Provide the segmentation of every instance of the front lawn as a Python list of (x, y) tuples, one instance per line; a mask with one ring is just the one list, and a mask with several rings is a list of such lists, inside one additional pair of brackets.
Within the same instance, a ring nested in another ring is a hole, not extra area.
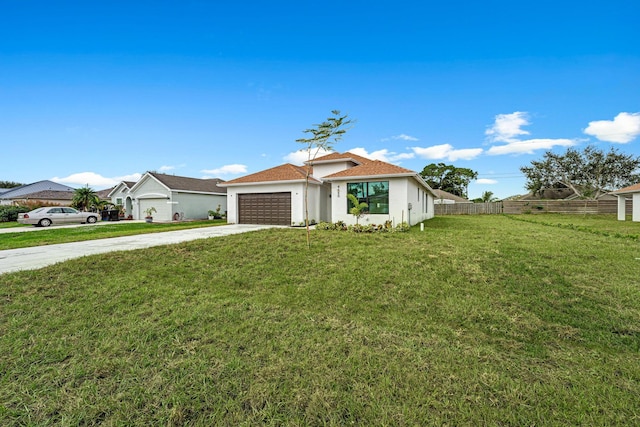
[(142, 250), (86, 257), (42, 269), (0, 275), (0, 425), (413, 425), (640, 425), (640, 243), (631, 238), (521, 221), (505, 216), (439, 217), (425, 223), (425, 232), (378, 234), (315, 231), (310, 251), (300, 230), (274, 229)]
[(64, 243), (133, 235), (177, 230), (222, 225), (226, 224), (226, 220), (208, 220), (204, 221), (194, 221), (163, 223), (153, 222), (155, 223), (130, 222), (124, 221), (105, 224), (103, 223), (91, 225), (87, 224), (77, 227), (58, 227), (54, 226), (39, 230), (5, 233), (0, 234), (0, 250), (14, 249), (28, 247)]

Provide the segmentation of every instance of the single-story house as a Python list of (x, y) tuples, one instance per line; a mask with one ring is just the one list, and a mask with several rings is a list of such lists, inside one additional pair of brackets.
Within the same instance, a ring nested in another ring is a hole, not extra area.
[(154, 220), (163, 221), (194, 219), (207, 219), (209, 209), (214, 211), (220, 206), (220, 212), (225, 213), (227, 206), (226, 188), (218, 186), (224, 181), (217, 179), (201, 179), (164, 174), (153, 172), (147, 172), (136, 182), (122, 181), (112, 189), (109, 195), (112, 204), (122, 206), (128, 218), (129, 214), (133, 219), (144, 219), (147, 209), (153, 208), (157, 211), (152, 215)]
[(451, 204), (470, 203), (474, 203), (469, 200), (440, 189), (432, 189), (436, 197), (434, 203), (437, 204)]
[(617, 210), (617, 218), (622, 221), (626, 220), (626, 200), (631, 197), (632, 203), (632, 221), (636, 222), (640, 222), (640, 183), (614, 191), (612, 194), (617, 196), (618, 201)]
[(37, 182), (20, 186), (3, 191), (0, 195), (0, 205), (15, 205), (30, 201), (42, 201), (50, 204), (69, 205), (73, 198), (74, 188), (48, 180), (43, 180)]
[[(382, 224), (389, 219), (395, 223), (406, 222), (412, 225), (434, 216), (434, 192), (418, 173), (389, 163), (365, 158), (349, 152), (343, 153), (336, 152), (316, 159), (303, 166), (285, 164), (219, 184), (227, 189), (227, 221), (233, 223), (288, 225), (305, 224), (305, 193), (308, 197), (309, 221), (342, 222), (353, 225), (357, 220), (349, 212), (351, 205), (346, 194), (354, 194), (360, 201), (368, 204), (367, 214), (360, 219), (360, 223)], [(307, 188), (305, 182), (306, 172), (310, 173)]]

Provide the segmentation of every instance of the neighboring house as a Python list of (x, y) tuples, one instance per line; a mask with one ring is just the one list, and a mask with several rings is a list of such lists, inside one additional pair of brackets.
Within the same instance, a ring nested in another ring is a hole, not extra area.
[(632, 201), (632, 221), (636, 222), (640, 222), (640, 183), (623, 188), (610, 193), (616, 196), (618, 200), (617, 211), (617, 218), (622, 221), (626, 220), (626, 201), (629, 197)]
[(452, 204), (469, 203), (473, 203), (472, 201), (445, 191), (438, 189), (433, 189), (433, 193), (435, 194), (435, 198), (434, 203), (437, 204)]
[(16, 187), (0, 193), (0, 205), (16, 205), (28, 201), (41, 201), (53, 204), (66, 205), (70, 204), (73, 198), (74, 188), (47, 180), (37, 182)]
[(122, 181), (114, 187), (113, 187), (107, 195), (107, 199), (110, 199), (112, 204), (121, 207), (124, 212), (126, 218), (130, 216), (133, 218), (133, 208), (134, 204), (133, 201), (134, 197), (130, 193), (131, 188), (136, 184), (132, 181)]
[(188, 219), (206, 219), (210, 210), (215, 210), (220, 205), (221, 212), (225, 212), (227, 203), (226, 189), (218, 185), (224, 181), (217, 179), (201, 179), (164, 174), (153, 172), (146, 172), (137, 183), (123, 181), (114, 187), (109, 194), (112, 203), (124, 207), (126, 217), (131, 215), (133, 219), (144, 219), (146, 209), (153, 208), (157, 211), (153, 214), (154, 220), (165, 221)]
[(348, 192), (354, 194), (360, 202), (368, 203), (368, 212), (359, 222), (381, 224), (388, 220), (398, 223), (407, 222), (412, 225), (434, 216), (434, 192), (416, 172), (386, 162), (370, 160), (352, 153), (347, 152), (330, 154), (313, 160), (309, 166), (298, 166), (285, 164), (219, 184), (227, 189), (228, 222), (283, 225), (303, 224), (305, 219), (305, 176), (309, 167), (311, 172), (306, 193), (308, 197), (309, 220), (334, 222), (343, 221), (348, 224), (354, 224), (357, 220), (349, 213), (350, 205), (347, 196)]
[(99, 200), (109, 201), (111, 200), (109, 196), (109, 195), (113, 189), (116, 187), (112, 187), (110, 188), (105, 189), (97, 191), (96, 192), (97, 197), (98, 195)]

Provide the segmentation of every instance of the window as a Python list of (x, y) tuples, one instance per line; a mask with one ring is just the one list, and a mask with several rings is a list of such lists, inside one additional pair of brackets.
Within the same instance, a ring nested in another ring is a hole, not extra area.
[(123, 203), (123, 199), (121, 198), (116, 198), (116, 205), (122, 205)]
[[(389, 214), (389, 181), (378, 181), (376, 182), (347, 183), (347, 192), (354, 195), (360, 203), (367, 203), (368, 207), (364, 212), (371, 214)], [(353, 205), (349, 199), (347, 199), (347, 214), (353, 206)]]

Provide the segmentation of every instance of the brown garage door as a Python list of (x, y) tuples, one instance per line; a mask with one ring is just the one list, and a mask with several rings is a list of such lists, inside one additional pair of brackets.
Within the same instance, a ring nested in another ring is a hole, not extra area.
[(262, 193), (238, 194), (239, 223), (250, 224), (291, 225), (291, 192), (284, 192), (282, 193)]

